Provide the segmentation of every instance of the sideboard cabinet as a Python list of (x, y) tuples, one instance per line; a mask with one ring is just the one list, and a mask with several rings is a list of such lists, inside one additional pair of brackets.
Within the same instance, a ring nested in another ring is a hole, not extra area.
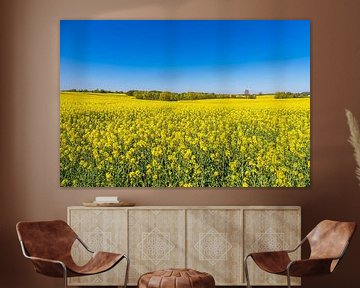
[[(146, 272), (167, 268), (182, 268), (186, 267), (210, 273), (214, 276), (217, 285), (246, 285), (243, 270), (243, 258), (247, 253), (259, 251), (289, 249), (294, 247), (300, 242), (301, 234), (301, 208), (296, 206), (213, 206), (209, 207), (201, 206), (139, 206), (125, 208), (105, 207), (94, 208), (80, 207), (68, 207), (68, 223), (91, 249), (129, 254), (130, 261), (129, 285), (136, 285), (140, 275)], [(92, 276), (70, 278), (69, 285), (121, 285), (125, 269), (125, 263), (121, 263), (117, 267), (105, 273)], [(253, 262), (249, 261), (250, 280), (253, 285), (286, 285), (286, 277), (274, 275), (261, 271)], [(75, 242), (72, 251), (73, 257), (79, 263), (85, 263), (90, 255)], [(294, 284), (300, 285), (300, 279), (292, 279)], [(300, 249), (293, 256), (300, 259)]]

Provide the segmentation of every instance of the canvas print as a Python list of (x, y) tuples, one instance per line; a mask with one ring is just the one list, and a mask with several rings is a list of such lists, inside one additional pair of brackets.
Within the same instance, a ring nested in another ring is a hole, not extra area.
[(61, 20), (60, 28), (60, 186), (65, 187), (306, 187), (310, 184), (310, 22), (306, 20)]

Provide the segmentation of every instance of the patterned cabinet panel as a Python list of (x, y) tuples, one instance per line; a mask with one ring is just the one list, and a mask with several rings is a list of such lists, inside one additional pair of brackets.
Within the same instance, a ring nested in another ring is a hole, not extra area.
[[(126, 209), (105, 209), (69, 209), (68, 214), (68, 223), (91, 250), (96, 251), (103, 251), (121, 253), (127, 253), (127, 213)], [(69, 285), (94, 285), (98, 286), (109, 285), (122, 285), (124, 280), (125, 268), (125, 261), (121, 261), (117, 266), (110, 271), (92, 276), (79, 277), (69, 278)], [(75, 261), (80, 264), (86, 263), (89, 258), (89, 253), (76, 241), (72, 250), (72, 254)]]
[(214, 276), (217, 285), (238, 285), (242, 283), (242, 262), (243, 257), (242, 248), (242, 210), (227, 210), (215, 209), (213, 210), (208, 209), (204, 210), (187, 210), (187, 266), (196, 270), (208, 272)]
[[(264, 208), (264, 209), (244, 210), (244, 256), (252, 252), (256, 252), (278, 250), (283, 250), (295, 248), (300, 242), (301, 235), (300, 226), (300, 209), (271, 209)], [(252, 285), (286, 285), (286, 277), (272, 274), (264, 272), (257, 267), (251, 259), (249, 259), (249, 271), (250, 281)], [(300, 259), (301, 255), (300, 249), (291, 256), (295, 259)], [(299, 278), (292, 278), (292, 284), (296, 285), (300, 285), (300, 281)]]
[(131, 260), (129, 280), (129, 284), (136, 284), (140, 275), (146, 272), (151, 271), (168, 268), (185, 268), (185, 210), (177, 209), (173, 209), (169, 210), (165, 209), (130, 209), (128, 217), (129, 225), (129, 256)]

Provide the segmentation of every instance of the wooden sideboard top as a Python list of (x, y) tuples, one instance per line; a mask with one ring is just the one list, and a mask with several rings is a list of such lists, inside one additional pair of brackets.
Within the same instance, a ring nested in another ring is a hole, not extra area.
[(214, 210), (218, 209), (223, 210), (236, 210), (240, 209), (253, 210), (270, 209), (293, 210), (301, 210), (301, 206), (144, 206), (122, 207), (95, 207), (75, 206), (69, 206), (68, 209), (126, 209), (137, 210), (135, 209), (142, 210), (149, 210), (153, 209), (160, 210), (162, 209), (167, 210), (185, 210), (189, 209), (200, 210), (207, 209)]

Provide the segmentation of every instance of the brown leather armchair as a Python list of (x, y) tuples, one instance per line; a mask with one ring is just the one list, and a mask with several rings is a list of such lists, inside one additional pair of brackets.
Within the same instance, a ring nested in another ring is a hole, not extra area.
[[(46, 276), (64, 278), (64, 286), (67, 287), (67, 277), (74, 277), (91, 275), (101, 273), (109, 270), (118, 264), (121, 260), (125, 259), (127, 263), (125, 275), (124, 288), (126, 288), (128, 276), (129, 260), (125, 254), (120, 254), (105, 252), (94, 252), (89, 249), (67, 223), (61, 220), (55, 220), (53, 221), (27, 222), (21, 222), (17, 223), (16, 228), (21, 247), (23, 254), (26, 258), (30, 259), (36, 271)], [(92, 256), (90, 260), (83, 266), (78, 266), (74, 261), (71, 255), (71, 247), (77, 239)]]
[[(248, 258), (251, 257), (258, 266), (263, 270), (270, 273), (282, 275), (286, 275), (287, 279), (288, 287), (291, 288), (291, 276), (299, 277), (321, 275), (332, 273), (343, 256), (356, 229), (356, 223), (352, 222), (341, 222), (328, 220), (324, 220), (317, 225), (301, 242), (297, 247), (291, 250), (281, 251), (275, 251), (251, 253), (244, 258), (244, 269), (247, 287), (251, 287), (249, 277), (247, 263)], [(288, 254), (295, 251), (307, 241), (309, 243), (311, 251), (310, 258), (292, 261)]]

